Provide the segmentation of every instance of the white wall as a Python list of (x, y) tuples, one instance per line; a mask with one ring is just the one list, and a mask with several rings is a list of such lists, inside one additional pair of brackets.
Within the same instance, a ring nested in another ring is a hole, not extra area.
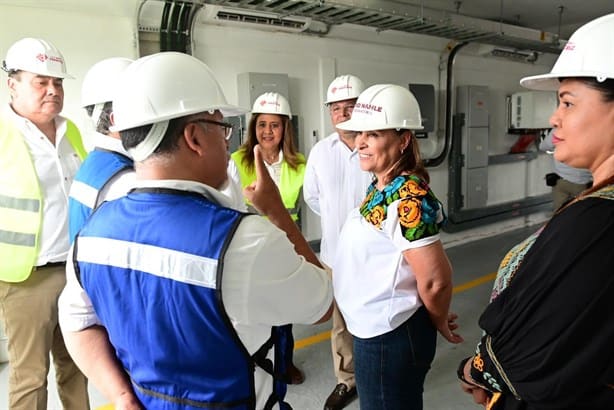
[[(306, 154), (318, 138), (324, 138), (331, 130), (327, 112), (322, 104), (328, 83), (338, 74), (353, 73), (362, 78), (367, 85), (378, 83), (394, 83), (405, 86), (411, 83), (427, 83), (435, 85), (439, 108), (445, 97), (445, 74), (447, 52), (451, 44), (446, 40), (425, 36), (391, 32), (376, 33), (373, 29), (348, 25), (333, 27), (327, 35), (322, 37), (255, 30), (242, 27), (224, 27), (205, 24), (201, 21), (193, 28), (194, 55), (206, 62), (218, 77), (229, 101), (238, 103), (237, 74), (244, 72), (287, 73), (290, 80), (290, 101), (292, 108), (300, 117), (300, 147)], [(4, 19), (0, 30), (0, 53), (3, 57), (11, 43), (24, 36), (39, 36), (52, 41), (62, 50), (70, 71), (77, 79), (65, 81), (66, 99), (64, 113), (80, 124), (84, 117), (79, 104), (79, 91), (82, 77), (90, 66), (101, 59), (113, 56), (135, 57), (138, 53), (136, 19), (137, 0), (19, 0), (0, 1), (0, 13)], [(545, 55), (534, 65), (480, 57), (475, 52), (477, 47), (469, 46), (459, 53), (454, 69), (456, 85), (484, 85), (490, 88), (491, 112), (490, 154), (504, 154), (518, 137), (506, 134), (505, 113), (505, 96), (521, 90), (517, 81), (524, 76), (548, 71), (555, 57)], [(537, 160), (489, 167), (489, 204), (500, 203), (549, 192), (543, 181), (543, 176), (551, 167), (550, 159), (544, 155)], [(444, 236), (445, 242), (452, 243), (515, 228), (544, 219), (545, 215), (533, 215), (483, 227), (462, 233)], [(433, 190), (443, 202), (447, 204), (448, 174), (447, 161), (438, 167), (429, 169)], [(305, 232), (308, 239), (319, 239), (319, 222), (316, 216), (308, 213)], [(429, 135), (429, 140), (442, 146), (444, 117), (440, 111), (436, 122), (441, 128)], [(6, 87), (0, 87), (0, 101), (7, 101)]]
[[(247, 28), (198, 24), (194, 31), (194, 54), (209, 64), (220, 80), (229, 99), (238, 101), (237, 76), (241, 72), (288, 73), (290, 81), (290, 101), (292, 108), (301, 118), (301, 149), (307, 153), (314, 142), (313, 134), (323, 139), (331, 130), (328, 115), (322, 103), (327, 85), (337, 74), (350, 73), (358, 75), (369, 85), (377, 83), (394, 83), (405, 86), (411, 83), (427, 83), (435, 85), (440, 100), (445, 99), (445, 71), (439, 72), (440, 63), (445, 70), (447, 40), (418, 35), (395, 33), (377, 33), (372, 29), (350, 26), (334, 27), (327, 36), (321, 37), (265, 31)], [(524, 76), (548, 71), (553, 60), (552, 56), (542, 56), (543, 63), (534, 65), (478, 56), (469, 46), (457, 56), (455, 71), (455, 85), (484, 85), (489, 87), (491, 111), (490, 155), (507, 153), (518, 136), (506, 134), (506, 96), (522, 90), (517, 82)], [(489, 205), (522, 199), (529, 195), (537, 195), (550, 192), (543, 182), (543, 176), (551, 166), (550, 158), (541, 156), (535, 161), (489, 166)], [(433, 189), (447, 207), (448, 172), (446, 160), (440, 167), (430, 169)], [(308, 213), (305, 234), (311, 240), (320, 236), (319, 221), (315, 215)], [(439, 113), (440, 131), (429, 134), (429, 138), (440, 143), (443, 136), (443, 113)], [(526, 222), (523, 217), (513, 222), (513, 226), (523, 226)]]

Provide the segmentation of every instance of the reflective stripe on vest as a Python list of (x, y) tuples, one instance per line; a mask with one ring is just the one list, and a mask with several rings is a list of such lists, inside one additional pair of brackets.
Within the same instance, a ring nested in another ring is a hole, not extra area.
[[(137, 189), (124, 197), (102, 204), (83, 227), (75, 240), (75, 249), (80, 281), (91, 300), (98, 317), (110, 335), (119, 359), (136, 387), (135, 391), (145, 408), (169, 408), (180, 403), (181, 409), (212, 408), (246, 410), (255, 408), (254, 367), (249, 354), (238, 337), (224, 309), (221, 298), (222, 259), (243, 214), (214, 204), (196, 193), (162, 189)], [(143, 346), (144, 339), (151, 341)], [(107, 303), (112, 299), (119, 303)]]
[[(22, 282), (28, 278), (38, 257), (38, 246), (39, 236), (42, 225), (42, 195), (39, 185), (38, 177), (27, 145), (21, 133), (10, 120), (0, 118), (0, 151), (2, 158), (0, 169), (0, 280), (8, 282)], [(78, 154), (83, 155), (84, 151), (79, 132), (75, 125), (67, 119), (67, 126), (66, 137)]]
[[(299, 200), (304, 178), (305, 168), (305, 159), (303, 155), (298, 153), (299, 164), (296, 170), (291, 168), (286, 161), (282, 161), (279, 190), (284, 204), (294, 221), (298, 220), (299, 216), (300, 206)], [(249, 171), (243, 160), (245, 156), (245, 151), (240, 149), (231, 155), (232, 160), (234, 160), (240, 176), (242, 189), (254, 182), (256, 178), (255, 169)], [(246, 203), (251, 204), (247, 200)]]
[(69, 230), (70, 242), (72, 243), (76, 234), (82, 227), (93, 211), (99, 204), (99, 198), (101, 190), (105, 187), (114, 176), (125, 170), (133, 168), (133, 161), (129, 158), (119, 153), (98, 148), (95, 148), (83, 163), (76, 174), (70, 189), (69, 196)]

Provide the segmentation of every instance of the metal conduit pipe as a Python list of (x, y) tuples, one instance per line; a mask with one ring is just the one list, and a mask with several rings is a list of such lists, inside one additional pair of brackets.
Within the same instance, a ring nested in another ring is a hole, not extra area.
[(178, 32), (179, 18), (181, 11), (182, 6), (183, 8), (183, 3), (179, 2), (173, 2), (173, 4), (169, 19), (168, 29), (169, 35), (169, 47), (167, 51), (175, 51), (182, 52), (181, 48), (181, 44), (179, 43)]
[(174, 51), (191, 54), (190, 44), (191, 40), (191, 28), (197, 9), (203, 6), (195, 7), (194, 3), (187, 1), (165, 1), (161, 17), (160, 32), (160, 51)]
[(193, 7), (192, 3), (183, 3), (179, 14), (179, 18), (177, 30), (177, 40), (179, 48), (178, 51), (185, 53), (191, 54), (191, 47), (187, 47), (190, 40), (191, 27), (190, 26), (192, 22), (191, 15), (192, 7)]
[(453, 67), (457, 53), (469, 43), (467, 42), (461, 42), (454, 47), (450, 52), (447, 62), (446, 85), (445, 122), (444, 146), (441, 152), (437, 157), (423, 160), (426, 167), (435, 167), (440, 165), (446, 158), (450, 149), (452, 138), (452, 109), (453, 105), (452, 100), (454, 93), (453, 86), (454, 88), (453, 77)]
[(161, 18), (160, 31), (159, 38), (160, 36), (160, 51), (170, 51), (170, 35), (169, 18), (171, 13), (171, 9), (174, 3), (171, 2), (165, 2), (163, 9)]

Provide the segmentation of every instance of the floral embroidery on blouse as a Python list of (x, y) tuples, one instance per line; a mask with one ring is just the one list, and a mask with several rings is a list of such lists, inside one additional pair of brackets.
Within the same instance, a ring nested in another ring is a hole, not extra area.
[(498, 269), (497, 277), (494, 282), (490, 300), (493, 301), (503, 290), (509, 286), (525, 256), (540, 235), (545, 226), (545, 225), (520, 243), (514, 246), (505, 256), (502, 260)]
[(442, 221), (437, 221), (441, 204), (430, 189), (425, 181), (414, 175), (402, 175), (397, 177), (380, 191), (375, 187), (376, 181), (372, 183), (368, 189), (367, 194), (360, 207), (360, 213), (367, 221), (379, 229), (387, 215), (387, 206), (398, 200), (398, 207), (399, 223), (403, 237), (410, 241), (434, 235), (439, 232), (439, 228)]
[[(508, 287), (515, 275), (524, 258), (545, 227), (545, 225), (523, 241), (512, 248), (503, 259), (500, 264), (491, 295), (491, 301), (500, 295), (502, 291)], [(614, 200), (614, 185), (609, 185), (601, 189), (586, 196), (585, 198), (592, 197)]]

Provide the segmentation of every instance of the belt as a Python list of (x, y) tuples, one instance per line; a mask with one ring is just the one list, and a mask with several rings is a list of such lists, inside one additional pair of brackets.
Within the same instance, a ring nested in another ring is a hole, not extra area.
[(44, 265), (36, 266), (35, 269), (37, 270), (50, 268), (64, 266), (66, 265), (66, 262), (64, 261), (60, 262), (49, 262)]

